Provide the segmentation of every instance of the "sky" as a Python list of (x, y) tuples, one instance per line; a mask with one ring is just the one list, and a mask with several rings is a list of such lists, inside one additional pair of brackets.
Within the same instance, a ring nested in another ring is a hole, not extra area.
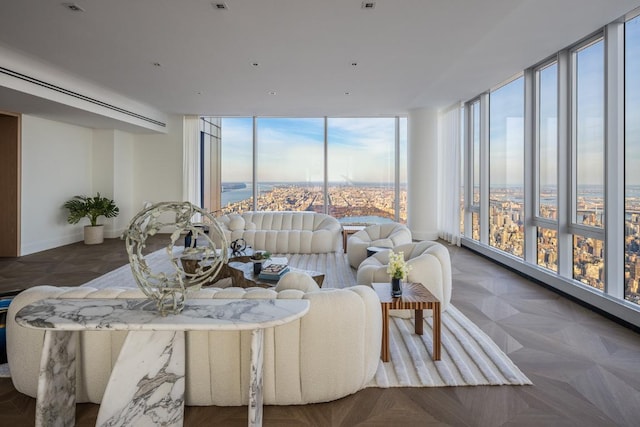
[[(395, 139), (395, 118), (327, 118), (328, 157), (328, 182), (355, 182), (388, 183), (395, 181), (394, 167)], [(262, 182), (322, 182), (324, 178), (324, 118), (257, 118), (257, 181)], [(222, 118), (222, 182), (251, 182), (252, 172), (251, 156), (253, 131), (251, 118)], [(402, 150), (401, 155), (406, 165), (406, 118), (402, 118), (400, 131)], [(401, 181), (406, 182), (406, 166), (401, 169)]]

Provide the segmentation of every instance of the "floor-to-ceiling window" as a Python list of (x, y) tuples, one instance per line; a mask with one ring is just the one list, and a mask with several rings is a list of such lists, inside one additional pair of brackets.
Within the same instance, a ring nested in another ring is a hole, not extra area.
[(395, 118), (328, 118), (327, 125), (328, 157), (328, 213), (344, 222), (359, 223), (380, 222), (379, 218), (391, 221), (395, 220)]
[(573, 256), (573, 276), (575, 280), (604, 291), (604, 216), (605, 212), (604, 199), (604, 160), (605, 73), (604, 40), (599, 38), (575, 49), (572, 53), (572, 86), (573, 90), (572, 107), (572, 145), (573, 149), (572, 188), (572, 220), (574, 233)]
[(625, 27), (625, 243), (625, 264), (624, 278), (625, 282), (624, 299), (640, 305), (640, 16), (626, 22)]
[(221, 208), (224, 213), (249, 211), (253, 209), (253, 118), (221, 118), (221, 127), (222, 142), (221, 147), (221, 158), (225, 160), (221, 162)]
[(324, 118), (257, 118), (256, 182), (258, 197), (256, 203), (256, 210), (279, 211), (313, 211), (322, 213), (324, 209)]
[(220, 159), (222, 174), (221, 208), (225, 212), (242, 212), (252, 210), (304, 210), (329, 213), (344, 223), (364, 224), (394, 221), (406, 222), (407, 202), (407, 117), (353, 118), (259, 118), (221, 118), (222, 147)]
[(481, 109), (480, 100), (476, 99), (470, 103), (469, 110), (469, 128), (471, 144), (470, 143), (471, 157), (471, 171), (470, 175), (471, 181), (470, 190), (471, 194), (469, 206), (469, 210), (471, 213), (471, 235), (474, 240), (479, 241), (480, 237), (480, 183), (481, 131), (481, 119), (480, 115)]
[(536, 249), (536, 260), (537, 264), (550, 270), (557, 271), (558, 185), (558, 171), (557, 166), (558, 158), (558, 67), (557, 60), (534, 69), (535, 91), (535, 124), (534, 122), (536, 157), (536, 205), (535, 209), (537, 242)]
[(489, 157), (490, 161), (489, 176), (489, 244), (503, 251), (519, 257), (523, 257), (524, 231), (524, 131), (523, 127), (524, 119), (524, 78), (520, 77), (490, 93), (489, 131)]
[(467, 203), (464, 244), (569, 294), (640, 326), (640, 16), (640, 9), (628, 15), (626, 22), (616, 21), (524, 70), (508, 83), (490, 92), (488, 104), (485, 93), (466, 101), (467, 125), (464, 160), (469, 163), (465, 179)]

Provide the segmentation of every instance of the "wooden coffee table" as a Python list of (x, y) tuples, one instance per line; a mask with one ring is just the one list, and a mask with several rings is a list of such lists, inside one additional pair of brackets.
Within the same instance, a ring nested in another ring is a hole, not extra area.
[(389, 310), (394, 309), (411, 309), (415, 310), (415, 333), (419, 335), (423, 335), (423, 309), (431, 309), (433, 314), (433, 360), (441, 360), (441, 313), (440, 302), (429, 290), (419, 283), (403, 283), (403, 293), (401, 297), (391, 298), (391, 283), (373, 283), (372, 286), (376, 292), (381, 302), (383, 327), (382, 336), (381, 358), (383, 362), (389, 362)]
[[(228, 270), (234, 286), (243, 288), (256, 286), (268, 288), (276, 285), (277, 281), (272, 281), (260, 279), (253, 271), (253, 262), (228, 262)], [(320, 288), (321, 287), (324, 279), (324, 274), (320, 272), (305, 270), (289, 266), (289, 271), (305, 273), (311, 276)]]

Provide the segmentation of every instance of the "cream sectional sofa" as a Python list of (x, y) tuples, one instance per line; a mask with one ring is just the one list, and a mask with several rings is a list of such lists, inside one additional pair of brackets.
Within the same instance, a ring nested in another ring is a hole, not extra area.
[(228, 214), (217, 218), (229, 243), (242, 237), (252, 248), (260, 250), (267, 250), (273, 253), (304, 254), (336, 252), (340, 251), (342, 242), (341, 233), (342, 228), (337, 219), (325, 214), (310, 212), (281, 212), (259, 211), (257, 212), (246, 212), (242, 214)]
[[(362, 389), (374, 376), (379, 363), (381, 336), (381, 312), (378, 298), (370, 287), (358, 286), (345, 289), (318, 289), (313, 281), (289, 280), (289, 284), (279, 284), (274, 290), (258, 288), (209, 288), (194, 293), (189, 298), (272, 298), (307, 299), (311, 302), (309, 312), (299, 320), (266, 331), (264, 345), (264, 403), (277, 405), (304, 404), (334, 400)], [(193, 331), (186, 334), (186, 369), (185, 404), (190, 405), (218, 405), (223, 406), (246, 405), (248, 401), (251, 332), (211, 332)], [(34, 301), (47, 298), (145, 298), (137, 288), (121, 289), (114, 288), (98, 289), (86, 286), (70, 288), (61, 288), (50, 286), (38, 286), (27, 290), (16, 296), (8, 311), (7, 323), (8, 357), (14, 385), (17, 390), (32, 397), (36, 397), (40, 356), (43, 343), (43, 331), (24, 328), (15, 323), (15, 315), (20, 308)], [(78, 402), (100, 403), (112, 368), (127, 332), (92, 331), (80, 332), (77, 369), (77, 392)]]
[[(370, 287), (354, 286), (343, 289), (327, 288), (320, 289), (309, 276), (295, 278), (292, 273), (284, 276), (275, 289), (251, 288), (206, 288), (188, 298), (302, 298), (310, 300), (310, 311), (300, 320), (265, 331), (264, 403), (281, 405), (314, 403), (335, 400), (362, 389), (374, 376), (379, 363), (381, 336), (381, 312), (378, 298)], [(327, 271), (332, 286), (341, 287), (355, 285), (355, 277), (341, 277), (351, 272), (342, 252), (341, 226), (336, 219), (327, 215), (310, 212), (248, 212), (221, 216), (218, 220), (229, 242), (242, 237), (252, 248), (285, 254), (308, 269), (323, 269), (312, 262), (333, 262), (338, 271)], [(246, 405), (248, 400), (250, 332), (200, 332), (186, 332), (186, 363), (186, 405)], [(30, 396), (36, 397), (39, 364), (44, 332), (17, 326), (13, 317), (20, 308), (34, 301), (47, 298), (145, 298), (136, 285), (127, 265), (79, 287), (69, 288), (39, 286), (26, 290), (15, 298), (8, 311), (7, 324), (8, 356), (13, 382), (17, 390)], [(78, 402), (100, 402), (113, 365), (126, 336), (126, 332), (93, 331), (80, 333), (77, 391)], [(169, 268), (152, 255), (152, 267)]]

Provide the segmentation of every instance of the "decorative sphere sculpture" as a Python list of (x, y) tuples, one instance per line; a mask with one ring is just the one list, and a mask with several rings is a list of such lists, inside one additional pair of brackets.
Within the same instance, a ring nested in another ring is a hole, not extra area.
[[(203, 284), (211, 282), (228, 260), (227, 242), (224, 233), (213, 216), (204, 210), (188, 202), (160, 202), (142, 210), (133, 218), (123, 236), (134, 278), (140, 289), (155, 302), (161, 315), (178, 314), (183, 310), (187, 292), (191, 290), (198, 290)], [(147, 263), (144, 252), (147, 238), (156, 235), (164, 226), (173, 229), (169, 243), (165, 248), (172, 268), (169, 273), (165, 271), (153, 272)], [(190, 235), (190, 239), (184, 239), (191, 245), (187, 247), (176, 246), (176, 242), (181, 240), (181, 235), (185, 232)], [(192, 268), (185, 269), (186, 261), (192, 261)]]

